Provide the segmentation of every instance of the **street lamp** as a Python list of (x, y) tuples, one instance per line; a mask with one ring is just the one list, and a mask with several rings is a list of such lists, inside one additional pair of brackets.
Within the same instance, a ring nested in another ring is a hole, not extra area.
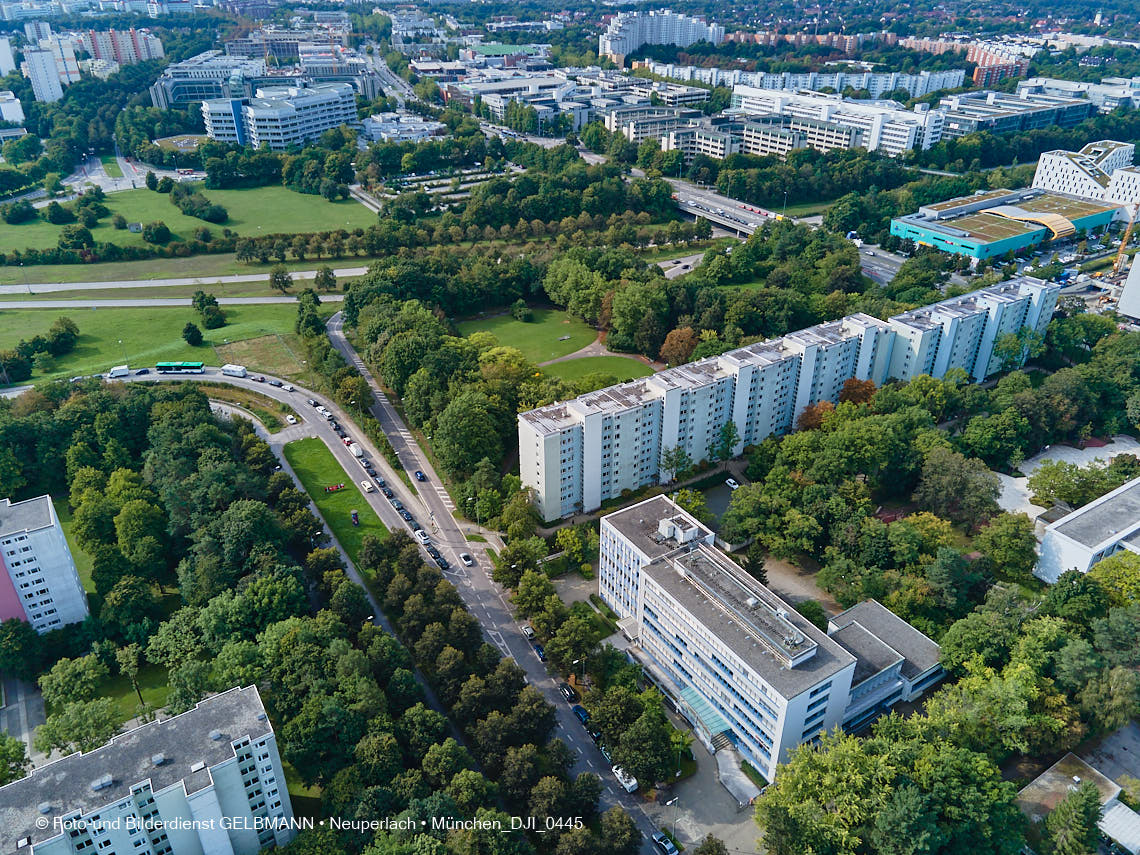
[(679, 797), (680, 796), (675, 796), (674, 798), (666, 802), (666, 806), (674, 806), (674, 811), (672, 827), (672, 837), (675, 843), (676, 841), (676, 827)]
[(586, 661), (585, 657), (573, 660), (572, 664), (575, 665), (582, 664), (581, 674), (582, 672), (582, 678), (581, 683), (584, 688), (585, 686), (585, 667)]

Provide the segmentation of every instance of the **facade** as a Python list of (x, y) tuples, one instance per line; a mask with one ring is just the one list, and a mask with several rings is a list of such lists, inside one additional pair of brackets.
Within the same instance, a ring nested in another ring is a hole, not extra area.
[(43, 496), (14, 503), (7, 499), (0, 503), (0, 581), (0, 621), (14, 618), (28, 622), (37, 632), (42, 633), (85, 620), (89, 615), (87, 600), (66, 540), (49, 496)]
[(685, 47), (699, 41), (706, 41), (718, 45), (724, 38), (724, 28), (714, 23), (707, 23), (700, 19), (663, 10), (644, 12), (623, 12), (613, 17), (606, 29), (599, 37), (598, 56), (609, 56), (620, 66), (625, 56), (648, 44), (669, 44)]
[(893, 72), (752, 72), (735, 69), (707, 68), (695, 66), (685, 66), (649, 60), (635, 63), (634, 68), (644, 68), (659, 76), (686, 81), (698, 81), (709, 85), (730, 87), (739, 84), (766, 90), (799, 90), (818, 91), (827, 87), (839, 93), (849, 89), (869, 92), (873, 100), (896, 90), (905, 90), (912, 99), (942, 90), (961, 87), (965, 79), (965, 69), (938, 71), (923, 71), (916, 74)]
[(990, 91), (980, 91), (948, 96), (940, 101), (940, 108), (946, 112), (944, 135), (949, 139), (983, 131), (995, 134), (1000, 134), (1052, 127), (1072, 127), (1097, 113), (1096, 105), (1087, 100), (1021, 92), (1015, 95)]
[(221, 98), (242, 98), (251, 92), (249, 80), (266, 77), (266, 66), (265, 59), (223, 55), (220, 51), (211, 50), (179, 62), (168, 65), (150, 89), (152, 105), (160, 109), (184, 108), (194, 103)]
[[(87, 850), (106, 855), (254, 855), (266, 848), (287, 843), (294, 835), (288, 824), (294, 818), (274, 733), (256, 687), (234, 688), (206, 699), (184, 714), (142, 725), (118, 736), (94, 751), (69, 755), (32, 771), (28, 776), (0, 788), (0, 853), (28, 852), (32, 855), (69, 855)], [(60, 822), (74, 820), (74, 829), (61, 831)]]
[(0, 40), (0, 77), (5, 76), (15, 71), (16, 65), (10, 39), (3, 36)]
[(1012, 191), (1001, 189), (923, 206), (915, 213), (893, 219), (890, 228), (893, 235), (948, 252), (982, 260), (1016, 254), (1046, 241), (1073, 237), (1081, 230), (1090, 233), (1108, 226), (1119, 215), (1120, 205), (1065, 196), (1036, 189)]
[(216, 141), (259, 147), (266, 144), (271, 150), (283, 150), (319, 137), (324, 131), (356, 122), (355, 92), (347, 83), (325, 83), (309, 87), (276, 87), (257, 90), (256, 97), (248, 99), (220, 99), (203, 102), (201, 107), (207, 135)]
[(25, 36), (29, 43), (36, 44), (42, 39), (50, 38), (52, 34), (50, 23), (43, 21), (25, 21), (24, 26)]
[(908, 380), (925, 372), (939, 378), (952, 368), (961, 366), (973, 380), (982, 381), (998, 369), (992, 350), (1000, 336), (1026, 328), (1043, 333), (1053, 312), (1061, 286), (1025, 276), (885, 321), (861, 313), (768, 340), (518, 415), (520, 470), (523, 483), (534, 491), (536, 508), (545, 520), (593, 510), (625, 491), (669, 480), (672, 474), (662, 466), (665, 451), (681, 447), (693, 462), (711, 459), (723, 425), (733, 420), (740, 438), (733, 452), (791, 430), (804, 409), (823, 400), (836, 401), (844, 383), (852, 377), (881, 384), (891, 377)]
[(11, 123), (22, 124), (25, 119), (25, 115), (21, 103), (14, 93), (8, 90), (2, 90), (0, 93), (0, 120)]
[(1097, 562), (1119, 551), (1128, 551), (1140, 556), (1140, 478), (1137, 478), (1048, 525), (1041, 542), (1040, 555), (1034, 575), (1052, 584), (1066, 571), (1071, 570), (1087, 573)]
[(742, 151), (742, 136), (737, 128), (730, 126), (723, 127), (697, 125), (672, 130), (659, 140), (662, 151), (679, 150), (682, 154), (686, 164), (699, 155), (719, 160)]
[(651, 105), (646, 102), (632, 105), (620, 106), (605, 111), (604, 122), (606, 129), (612, 133), (622, 133), (631, 143), (638, 144), (647, 139), (660, 139), (676, 129), (698, 123), (704, 116), (699, 110)]
[(1121, 290), (1116, 307), (1118, 312), (1133, 321), (1140, 322), (1140, 265), (1133, 260), (1129, 269), (1127, 278)]
[(1058, 150), (1043, 153), (1039, 160), (1032, 187), (1079, 198), (1096, 200), (1129, 207), (1140, 205), (1140, 169), (1133, 166), (1134, 144), (1107, 140), (1087, 144), (1078, 152)]
[(80, 71), (74, 46), (70, 40), (58, 35), (54, 35), (49, 38), (41, 39), (38, 44), (40, 50), (45, 50), (50, 52), (54, 60), (60, 83), (64, 87), (78, 81), (80, 77)]
[(1140, 77), (1126, 78), (1104, 78), (1100, 83), (1082, 82), (1036, 77), (1018, 83), (1017, 94), (1025, 92), (1031, 95), (1046, 95), (1065, 98), (1086, 98), (1104, 112), (1110, 112), (1122, 106), (1132, 109), (1140, 109)]
[(738, 84), (733, 88), (732, 107), (734, 111), (748, 117), (758, 116), (791, 117), (827, 122), (860, 131), (861, 145), (871, 151), (878, 151), (890, 156), (896, 156), (913, 149), (928, 149), (942, 138), (944, 118), (942, 111), (926, 109), (928, 105), (919, 105), (912, 111), (903, 109), (895, 101), (880, 102), (849, 100), (836, 95), (827, 95), (819, 93), (766, 90)]
[(633, 641), (632, 651), (712, 753), (732, 746), (770, 781), (778, 777), (777, 767), (796, 746), (836, 727), (860, 728), (898, 701), (915, 698), (941, 677), (937, 645), (871, 600), (835, 617), (828, 633), (822, 632), (712, 545), (714, 534), (665, 496), (657, 496), (601, 518), (598, 593), (617, 614), (624, 633)]
[(803, 148), (811, 148), (821, 151), (856, 148), (862, 144), (862, 132), (858, 129), (831, 122), (785, 116), (752, 120), (743, 124), (741, 149), (743, 153), (761, 156), (774, 155), (785, 158), (790, 151)]
[(27, 49), (23, 53), (23, 60), (21, 64), (22, 73), (31, 83), (35, 100), (41, 102), (55, 102), (62, 98), (63, 94), (59, 71), (51, 50)]
[(325, 46), (333, 44), (344, 46), (350, 33), (351, 25), (332, 24), (324, 26), (314, 26), (294, 28), (283, 28), (270, 25), (264, 26), (245, 35), (225, 42), (226, 55), (264, 58), (273, 57), (280, 61), (298, 61), (299, 49), (302, 44)]
[(153, 59), (162, 59), (165, 55), (161, 40), (147, 31), (132, 28), (126, 31), (111, 30), (98, 32), (92, 30), (81, 34), (80, 39), (83, 48), (93, 59), (117, 63), (121, 66)]

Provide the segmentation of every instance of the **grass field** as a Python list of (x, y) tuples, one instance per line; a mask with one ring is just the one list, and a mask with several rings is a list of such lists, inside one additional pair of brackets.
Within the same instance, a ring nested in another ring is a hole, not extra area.
[(252, 390), (220, 383), (200, 383), (207, 391), (208, 396), (212, 399), (226, 402), (242, 408), (253, 414), (270, 432), (275, 432), (286, 426), (284, 418), (290, 415), (297, 417), (297, 412), (286, 404)]
[(53, 505), (62, 528), (74, 561), (80, 579), (85, 591), (90, 595), (94, 593), (95, 589), (91, 577), (93, 562), (92, 558), (79, 547), (72, 534), (72, 513), (65, 498), (53, 499)]
[(465, 336), (478, 331), (486, 331), (492, 333), (502, 345), (518, 348), (528, 360), (538, 363), (572, 353), (593, 342), (598, 333), (583, 322), (573, 318), (561, 310), (535, 309), (533, 322), (521, 322), (508, 315), (502, 315), (481, 319), (464, 321), (457, 324), (459, 332)]
[(654, 373), (652, 368), (636, 359), (617, 356), (595, 356), (563, 361), (544, 366), (542, 370), (546, 373), (570, 381), (577, 380), (588, 374), (599, 372), (616, 377), (620, 381), (646, 376)]
[(116, 157), (113, 155), (101, 155), (100, 160), (104, 170), (108, 177), (115, 178), (122, 178), (123, 174)]
[[(214, 348), (220, 360), (224, 363), (234, 363), (248, 366), (256, 366), (258, 370), (281, 377), (297, 380), (308, 379), (308, 372), (303, 363), (303, 346), (299, 337), (291, 333), (275, 333), (223, 344)], [(311, 382), (303, 382), (302, 385), (315, 385)]]
[[(362, 494), (358, 484), (351, 479), (360, 473), (348, 474), (320, 439), (310, 438), (288, 443), (284, 449), (286, 458), (337, 539), (355, 563), (363, 535), (372, 534), (382, 539), (388, 537), (388, 532)], [(334, 493), (325, 493), (325, 486), (345, 483), (345, 489)], [(353, 526), (350, 513), (353, 509), (358, 511), (360, 526)]]
[(713, 248), (718, 249), (740, 243), (740, 239), (733, 237), (722, 237), (707, 241), (698, 241), (686, 246), (677, 246), (661, 248), (653, 247), (642, 250), (637, 253), (645, 262), (659, 262), (705, 252)]
[[(307, 232), (368, 226), (376, 223), (376, 215), (352, 199), (331, 203), (321, 197), (296, 193), (283, 187), (261, 187), (238, 190), (210, 190), (205, 192), (210, 201), (223, 205), (230, 215), (226, 223), (215, 225), (184, 215), (171, 203), (168, 195), (143, 189), (109, 193), (105, 200), (111, 216), (102, 219), (91, 232), (95, 240), (123, 245), (146, 245), (141, 234), (112, 228), (111, 217), (118, 212), (130, 222), (162, 221), (168, 226), (175, 240), (192, 238), (195, 230), (205, 226), (217, 234), (225, 227), (243, 235)], [(29, 247), (43, 248), (56, 246), (61, 227), (38, 219), (29, 223), (7, 226), (0, 230), (0, 252)]]
[[(28, 309), (0, 310), (0, 350), (12, 348), (18, 340), (46, 332), (56, 319), (64, 314), (76, 322), (80, 330), (79, 341), (74, 351), (58, 359), (50, 372), (33, 374), (32, 382), (102, 372), (114, 365), (125, 363), (135, 366), (153, 366), (156, 361), (199, 361), (218, 366), (229, 360), (218, 352), (226, 353), (225, 343), (267, 336), (291, 336), (297, 309), (289, 304), (226, 306), (227, 325), (219, 329), (205, 331), (205, 345), (195, 348), (186, 344), (180, 335), (187, 321), (200, 321), (192, 307), (72, 309)], [(269, 371), (283, 367), (276, 357), (269, 365), (244, 363), (257, 370)], [(302, 374), (302, 367), (297, 363), (292, 376)], [(327, 313), (332, 308), (322, 307)]]

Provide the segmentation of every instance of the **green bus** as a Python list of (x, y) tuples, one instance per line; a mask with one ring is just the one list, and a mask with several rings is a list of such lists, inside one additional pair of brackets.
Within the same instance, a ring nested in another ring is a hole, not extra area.
[(159, 373), (194, 373), (199, 374), (204, 373), (204, 364), (201, 362), (158, 362), (155, 369)]

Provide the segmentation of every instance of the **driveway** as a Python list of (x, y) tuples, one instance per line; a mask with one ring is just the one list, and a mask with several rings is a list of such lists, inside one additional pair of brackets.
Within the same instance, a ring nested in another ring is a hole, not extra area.
[(1128, 453), (1140, 455), (1140, 442), (1128, 435), (1117, 435), (1105, 446), (1080, 449), (1069, 445), (1055, 445), (1027, 460), (1019, 467), (1024, 476), (1015, 478), (997, 472), (1001, 490), (998, 503), (1001, 508), (1012, 513), (1024, 512), (1033, 520), (1047, 509), (1031, 504), (1027, 479), (1046, 461), (1059, 460), (1085, 467), (1097, 458), (1107, 462), (1119, 454)]
[(40, 765), (47, 759), (46, 755), (34, 751), (31, 746), (35, 729), (46, 720), (43, 701), (39, 691), (32, 686), (5, 675), (3, 679), (3, 698), (4, 706), (0, 708), (0, 730), (23, 741), (28, 747), (28, 755), (36, 765)]

